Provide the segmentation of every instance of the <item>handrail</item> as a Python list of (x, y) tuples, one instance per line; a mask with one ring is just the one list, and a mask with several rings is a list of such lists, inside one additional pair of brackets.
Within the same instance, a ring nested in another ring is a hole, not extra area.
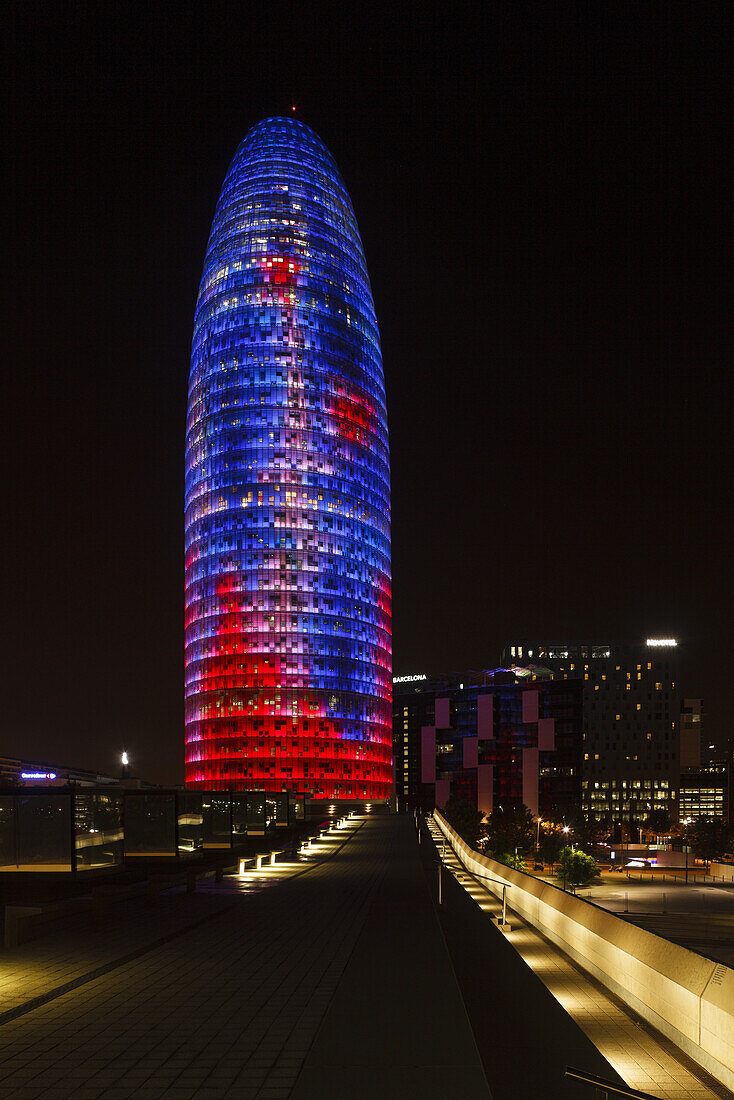
[[(618, 1085), (596, 1075), (567, 1066), (565, 1072), (565, 1077), (577, 1080), (594, 1086), (598, 1089), (606, 1090), (606, 1094), (630, 1098), (634, 1100), (657, 1100), (650, 1094), (632, 1089), (625, 1085)], [(597, 1100), (603, 1100), (599, 1096)]]

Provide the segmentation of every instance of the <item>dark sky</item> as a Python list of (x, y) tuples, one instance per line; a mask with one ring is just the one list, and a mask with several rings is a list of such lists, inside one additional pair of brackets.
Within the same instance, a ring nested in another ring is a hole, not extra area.
[(226, 166), (247, 129), (262, 117), (287, 113), (292, 102), (334, 153), (354, 202), (372, 279), (387, 379), (393, 475), (394, 666), (396, 674), (492, 666), (508, 635), (602, 636), (623, 639), (673, 633), (685, 646), (685, 693), (705, 697), (711, 733), (729, 735), (732, 614), (731, 149), (730, 5), (709, 3), (455, 4), (299, 3), (53, 3), (4, 5), (2, 39), (10, 78), (3, 126), (7, 333), (3, 350), (4, 445), (1, 753), (111, 770), (125, 745), (141, 775), (166, 783), (183, 781), (182, 576), (184, 417), (192, 319), (209, 226)]

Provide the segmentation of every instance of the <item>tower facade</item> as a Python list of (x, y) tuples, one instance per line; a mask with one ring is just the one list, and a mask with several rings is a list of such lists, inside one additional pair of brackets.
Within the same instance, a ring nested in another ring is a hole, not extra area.
[(387, 415), (379, 339), (369, 279), (352, 205), (333, 158), (312, 130), (292, 118), (272, 118), (259, 123), (244, 138), (226, 175), (209, 238), (195, 316), (188, 403), (185, 499), (185, 663), (186, 777), (188, 785), (305, 791), (315, 798), (384, 798), (391, 791), (391, 592)]

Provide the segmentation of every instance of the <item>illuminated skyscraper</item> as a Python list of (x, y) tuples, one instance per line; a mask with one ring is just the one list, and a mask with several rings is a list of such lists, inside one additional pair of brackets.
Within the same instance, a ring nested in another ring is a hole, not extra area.
[(315, 798), (382, 798), (391, 791), (391, 608), (388, 437), (383, 372), (372, 294), (352, 205), (334, 160), (314, 132), (293, 118), (273, 118), (255, 125), (243, 140), (226, 175), (213, 222), (195, 315), (186, 440), (186, 776), (188, 785), (308, 791)]

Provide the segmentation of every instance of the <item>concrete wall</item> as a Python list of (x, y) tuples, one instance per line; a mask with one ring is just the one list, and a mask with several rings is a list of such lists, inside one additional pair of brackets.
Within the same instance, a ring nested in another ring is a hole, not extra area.
[(484, 880), (485, 887), (500, 898), (503, 883), (509, 886), (506, 903), (521, 916), (729, 1088), (734, 1091), (734, 971), (653, 934), (560, 889), (509, 868), (470, 849), (436, 811), (435, 821), (468, 871), (500, 880), (499, 884)]

